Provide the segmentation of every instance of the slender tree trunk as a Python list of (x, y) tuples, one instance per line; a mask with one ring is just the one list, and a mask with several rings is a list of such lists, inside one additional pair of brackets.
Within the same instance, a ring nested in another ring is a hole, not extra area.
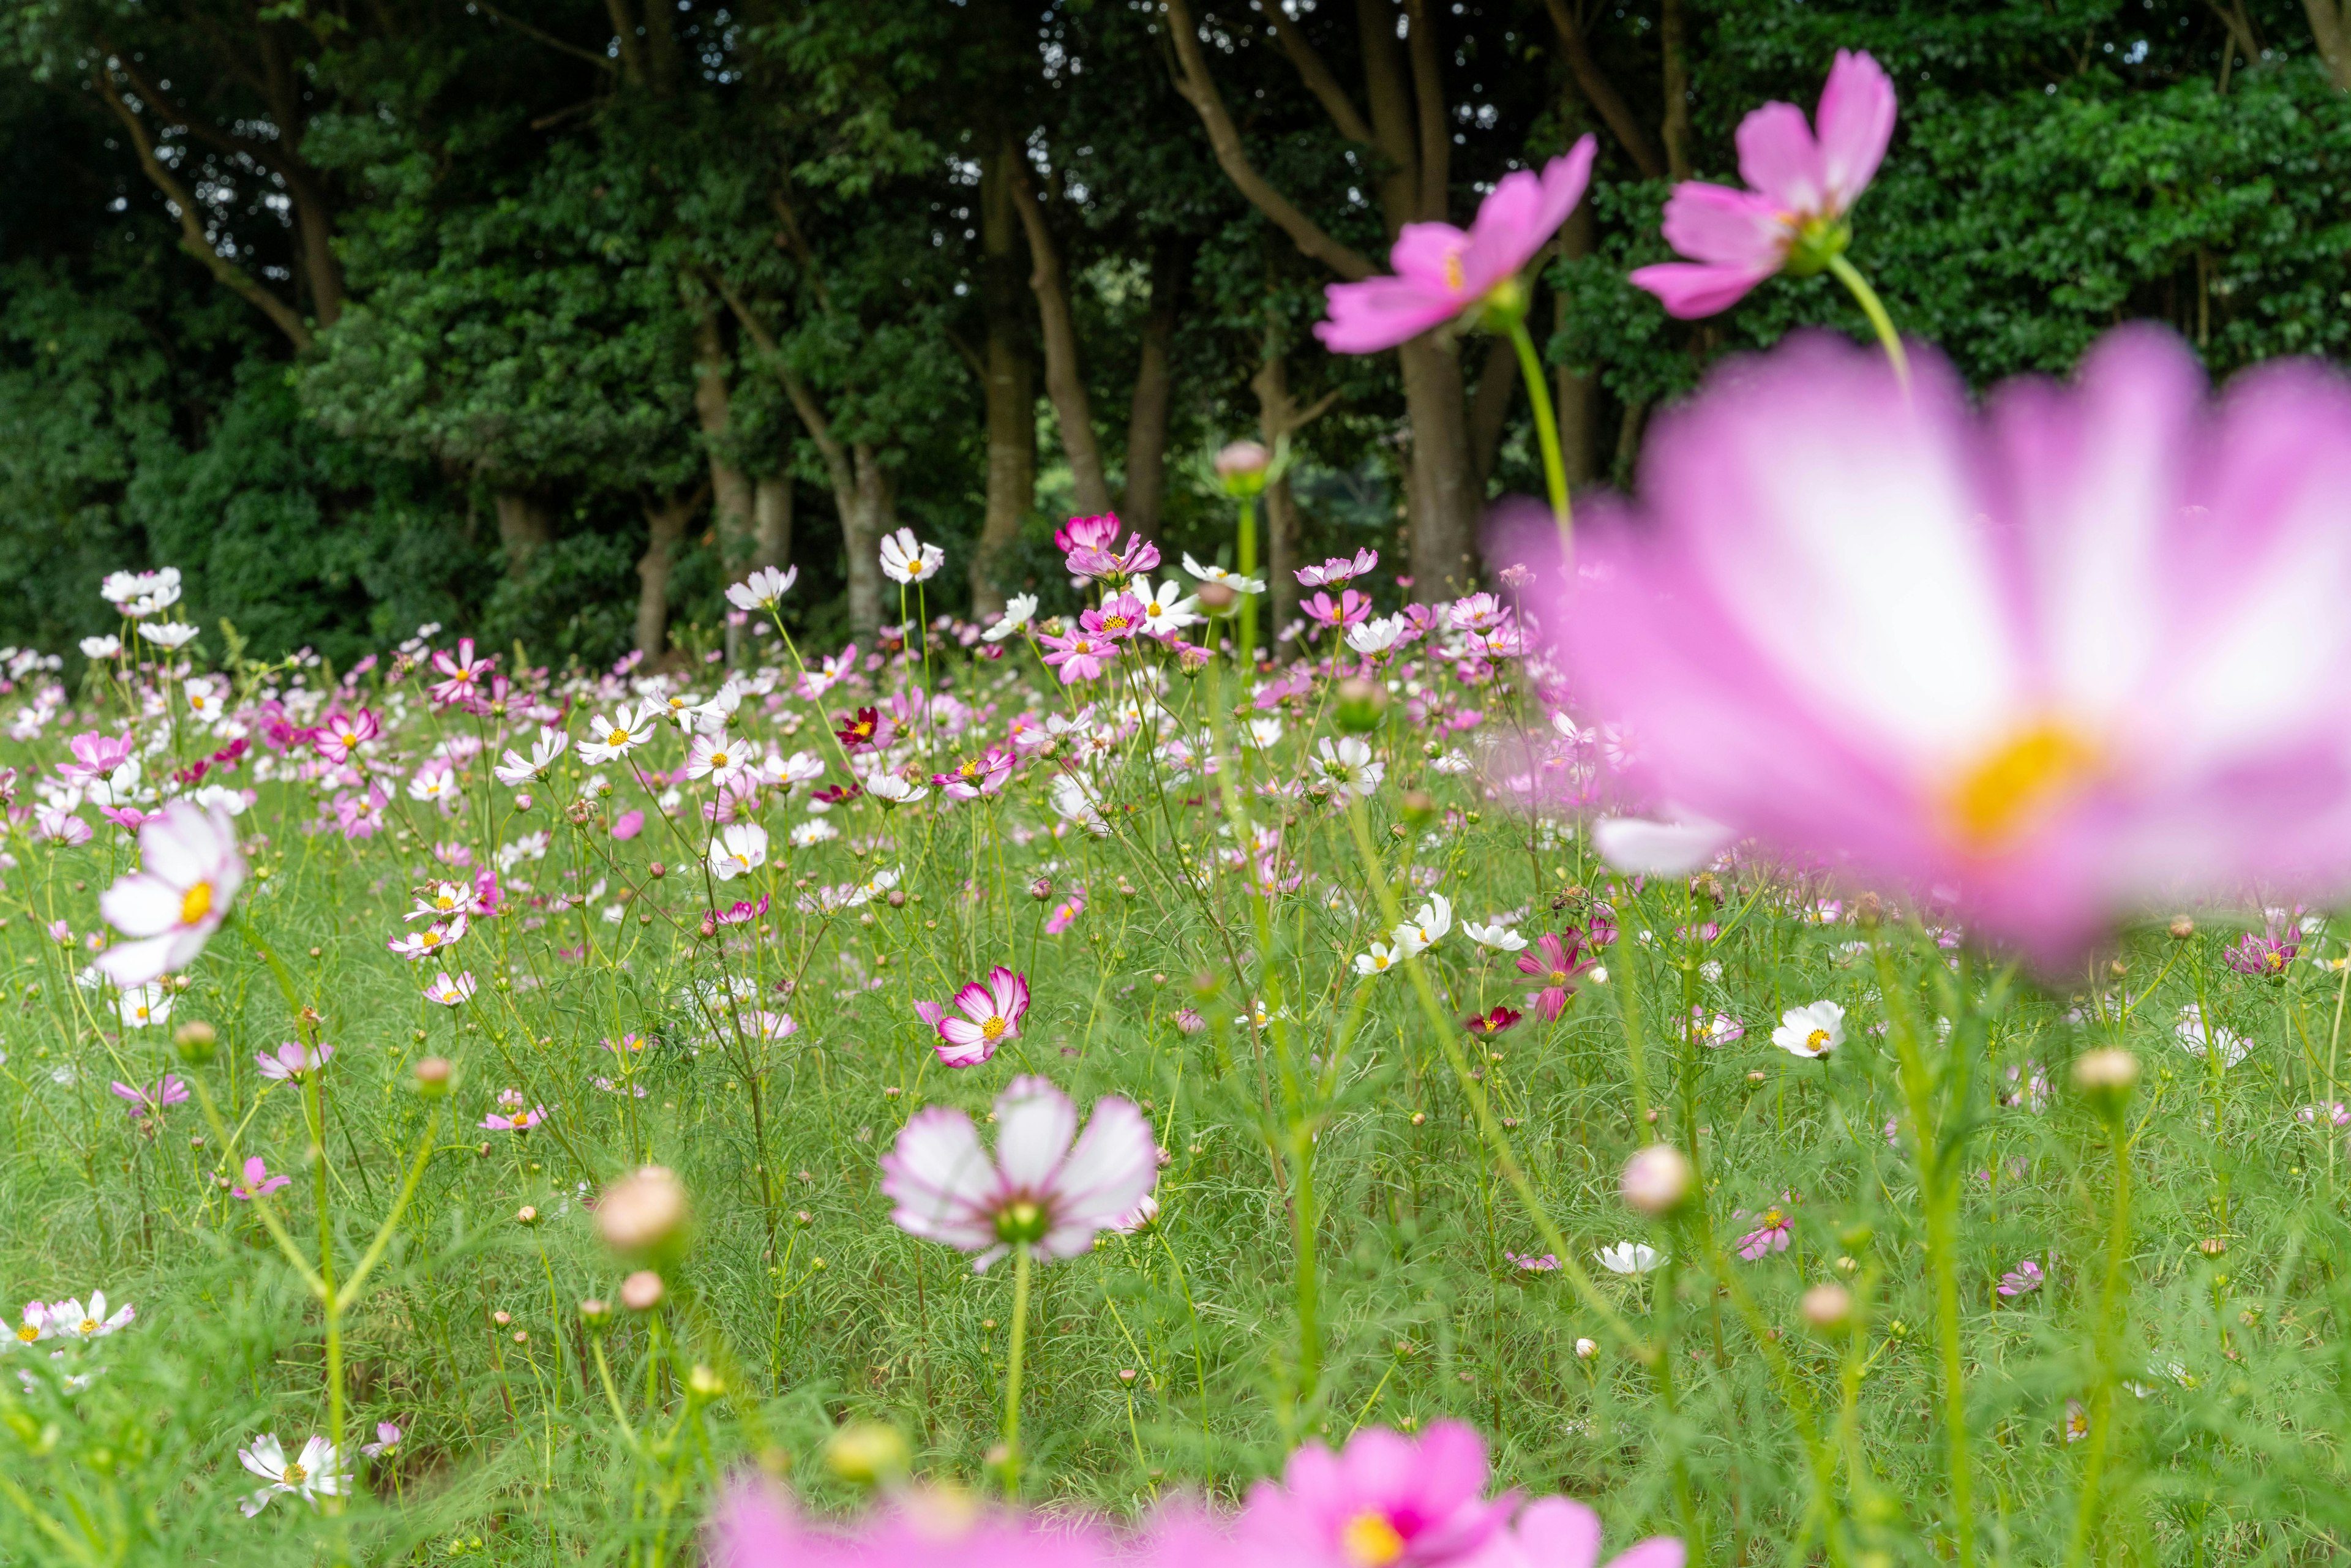
[(1022, 326), (1019, 295), (1023, 286), (1015, 254), (1019, 240), (1013, 182), (1026, 180), (1018, 150), (1008, 141), (983, 165), (980, 195), (983, 254), (982, 302), (987, 326), (983, 379), (987, 429), (987, 489), (981, 537), (969, 570), (974, 614), (984, 621), (1002, 612), (1007, 591), (998, 576), (998, 561), (1018, 541), (1022, 521), (1035, 503), (1035, 375)]
[[(1600, 473), (1600, 444), (1596, 425), (1598, 401), (1593, 377), (1562, 365), (1554, 368), (1554, 411), (1559, 423), (1562, 462), (1570, 485), (1589, 484)], [(1579, 203), (1561, 230), (1562, 256), (1573, 260), (1591, 255), (1593, 249), (1595, 225), (1589, 202)], [(1569, 303), (1564, 293), (1553, 290), (1554, 330), (1565, 330)]]
[(509, 578), (518, 580), (525, 576), (538, 552), (553, 541), (553, 514), (542, 498), (529, 491), (501, 489), (495, 492), (495, 507), (502, 549)]
[[(1260, 511), (1268, 545), (1265, 564), (1272, 621), (1267, 633), (1270, 647), (1278, 649), (1280, 635), (1296, 617), (1301, 588), (1295, 574), (1301, 565), (1301, 532), (1295, 500), (1285, 476), (1267, 487), (1262, 496)], [(1279, 326), (1269, 324), (1264, 335), (1260, 366), (1250, 382), (1259, 406), (1260, 440), (1270, 450), (1298, 425), (1298, 412), (1289, 387), (1284, 340)]]
[(697, 310), (695, 326), (695, 410), (704, 439), (723, 569), (731, 575), (747, 568), (753, 547), (754, 506), (752, 483), (733, 453), (727, 355), (716, 309), (705, 306)]
[(2326, 64), (2336, 89), (2351, 92), (2351, 0), (2303, 0), (2318, 53)]
[(1152, 272), (1152, 304), (1141, 326), (1139, 363), (1130, 408), (1123, 517), (1129, 527), (1149, 539), (1158, 538), (1165, 496), (1165, 455), (1172, 401), (1172, 354), (1179, 298), (1190, 259), (1189, 250), (1170, 242), (1155, 249)]
[(789, 564), (794, 517), (794, 486), (789, 476), (768, 476), (756, 480), (753, 507), (754, 525), (751, 566), (783, 569)]
[(1079, 355), (1076, 329), (1065, 271), (1042, 207), (1030, 183), (1030, 171), (1008, 141), (1003, 154), (1009, 193), (1025, 231), (1032, 263), (1028, 281), (1039, 306), (1047, 391), (1056, 413), (1063, 449), (1071, 470), (1074, 506), (1081, 515), (1098, 515), (1111, 511), (1111, 498)]
[(642, 582), (635, 622), (635, 645), (649, 664), (657, 663), (666, 652), (668, 618), (667, 592), (673, 571), (674, 553), (707, 489), (706, 485), (692, 492), (677, 492), (643, 506), (649, 529), (648, 548), (635, 568)]
[[(872, 636), (883, 622), (884, 609), (878, 549), (880, 539), (895, 526), (893, 482), (870, 444), (860, 442), (853, 446), (854, 490), (846, 514), (848, 597), (852, 627), (859, 634)], [(886, 608), (894, 616), (894, 602)]]
[(1436, 603), (1466, 592), (1475, 573), (1475, 527), (1479, 509), (1469, 489), (1469, 455), (1461, 372), (1456, 353), (1426, 334), (1405, 342), (1399, 350), (1411, 434), (1410, 492), (1413, 504), (1408, 561), (1416, 601)]
[(1688, 21), (1685, 0), (1662, 0), (1660, 37), (1663, 64), (1662, 87), (1664, 101), (1661, 128), (1669, 177), (1677, 182), (1692, 178), (1692, 133), (1687, 59)]

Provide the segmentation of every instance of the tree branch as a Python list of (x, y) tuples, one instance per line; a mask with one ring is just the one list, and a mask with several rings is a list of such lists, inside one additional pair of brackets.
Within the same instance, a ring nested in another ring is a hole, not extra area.
[(1580, 90), (1645, 177), (1652, 179), (1665, 178), (1666, 164), (1621, 94), (1594, 61), (1582, 27), (1571, 7), (1572, 0), (1546, 0), (1546, 6), (1558, 37), (1562, 56)]
[(487, 0), (469, 0), (470, 5), (499, 22), (554, 49), (585, 61), (608, 73), (618, 75), (620, 68), (618, 63), (609, 57), (562, 40), (500, 10)]
[(1176, 57), (1174, 85), (1200, 116), (1218, 163), (1238, 192), (1290, 238), (1301, 253), (1320, 261), (1350, 282), (1368, 277), (1375, 270), (1369, 259), (1328, 234), (1269, 183), (1250, 163), (1238, 131), (1211, 80), (1186, 0), (1163, 0)]
[(1426, 0), (1405, 0), (1409, 24), (1408, 51), (1416, 99), (1419, 148), (1419, 216), (1425, 221), (1445, 222), (1449, 216), (1449, 174), (1451, 142), (1435, 26)]
[(1342, 136), (1368, 146), (1375, 142), (1371, 128), (1295, 21), (1286, 17), (1279, 0), (1259, 0), (1259, 8), (1280, 47), (1292, 64), (1306, 87), (1328, 111)]

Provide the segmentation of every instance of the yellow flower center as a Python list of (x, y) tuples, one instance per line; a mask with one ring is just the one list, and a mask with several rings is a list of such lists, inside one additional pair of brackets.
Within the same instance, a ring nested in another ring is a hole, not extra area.
[(444, 893), (436, 897), (434, 902), (437, 909), (445, 912), (455, 907), (455, 899), (451, 894)]
[(437, 932), (429, 930), (421, 936), (420, 942), (421, 946), (427, 948), (436, 946), (442, 939), (441, 935)]
[(711, 760), (714, 767), (722, 768), (730, 765), (730, 759), (728, 754), (722, 749), (712, 754)]
[(203, 920), (212, 910), (214, 895), (212, 884), (208, 882), (198, 882), (184, 891), (181, 904), (180, 919), (183, 925), (193, 925)]
[(2103, 761), (2098, 751), (2084, 735), (2057, 722), (2044, 720), (2014, 732), (1962, 771), (1942, 801), (1946, 830), (1964, 849), (1990, 854), (2011, 847), (2096, 778)]
[(1129, 618), (1122, 614), (1114, 614), (1104, 617), (1104, 629), (1113, 631), (1122, 629), (1129, 625)]
[(85, 1336), (95, 1334), (101, 1326), (98, 1321), (92, 1318), (85, 1317), (78, 1326), (77, 1332)]
[(290, 1485), (299, 1485), (307, 1479), (307, 1472), (304, 1467), (298, 1463), (288, 1463), (282, 1471), (282, 1478), (285, 1483)]
[(1008, 1020), (1000, 1016), (990, 1016), (979, 1027), (984, 1040), (994, 1041), (999, 1039), (1008, 1028)]
[(39, 1329), (32, 1323), (25, 1323), (16, 1332), (16, 1336), (20, 1342), (32, 1343), (38, 1338)]
[(616, 747), (625, 744), (629, 738), (629, 731), (616, 728), (611, 732), (608, 740), (608, 745)]
[(1562, 987), (1565, 986), (1570, 977), (1567, 972), (1562, 969), (1554, 969), (1549, 972), (1548, 977), (1552, 986)]
[(1445, 258), (1444, 269), (1447, 285), (1449, 290), (1458, 292), (1463, 288), (1465, 281), (1464, 272), (1458, 253), (1448, 253)]
[(1405, 1546), (1404, 1537), (1384, 1515), (1369, 1511), (1351, 1519), (1341, 1531), (1341, 1545), (1348, 1562), (1359, 1568), (1385, 1568), (1402, 1556)]
[(976, 778), (979, 775), (980, 770), (977, 762), (967, 760), (960, 765), (959, 770), (963, 778), (968, 779)]
[(1782, 1228), (1785, 1222), (1785, 1218), (1781, 1210), (1773, 1208), (1765, 1213), (1762, 1218), (1762, 1228), (1767, 1230)]
[(1814, 1051), (1818, 1051), (1826, 1048), (1830, 1040), (1829, 1031), (1816, 1028), (1809, 1033), (1806, 1039), (1807, 1047)]

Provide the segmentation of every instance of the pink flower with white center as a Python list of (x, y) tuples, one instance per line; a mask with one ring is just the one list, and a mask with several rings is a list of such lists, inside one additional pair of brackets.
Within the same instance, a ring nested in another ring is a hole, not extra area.
[(1890, 141), (1897, 110), (1892, 82), (1868, 54), (1839, 51), (1819, 101), (1816, 135), (1798, 107), (1771, 102), (1747, 114), (1736, 133), (1741, 173), (1751, 189), (1743, 191), (1691, 181), (1677, 185), (1666, 207), (1662, 232), (1670, 246), (1691, 261), (1637, 268), (1629, 280), (1656, 296), (1670, 314), (1689, 319), (1726, 310), (1757, 285), (1782, 270), (1799, 277), (1818, 273), (1844, 250), (1851, 236), (1846, 216), (1876, 172)]
[(435, 955), (463, 938), (467, 929), (467, 917), (462, 913), (447, 922), (435, 924), (423, 931), (407, 933), (386, 943), (388, 950), (410, 962), (415, 962)]
[(1294, 574), (1300, 585), (1314, 588), (1340, 587), (1357, 577), (1366, 575), (1376, 568), (1379, 559), (1377, 551), (1364, 547), (1352, 558), (1336, 557), (1327, 559), (1320, 565), (1298, 569)]
[(758, 765), (758, 760), (741, 738), (724, 733), (695, 736), (691, 745), (684, 770), (687, 779), (709, 778), (721, 786), (736, 782)]
[(250, 1201), (256, 1197), (267, 1195), (290, 1185), (290, 1176), (269, 1174), (263, 1157), (256, 1155), (246, 1158), (242, 1165), (242, 1182), (228, 1187), (229, 1197), (239, 1201)]
[(964, 759), (955, 769), (932, 775), (932, 782), (952, 799), (969, 800), (999, 793), (1013, 773), (1014, 757), (1001, 747), (991, 745), (979, 758)]
[(1980, 417), (1943, 365), (1918, 366), (1909, 399), (1876, 356), (1816, 336), (1730, 371), (1652, 436), (1639, 528), (1620, 516), (1587, 532), (1573, 600), (1544, 617), (1604, 712), (1635, 735), (1657, 792), (1775, 848), (1842, 860), (1864, 881), (1948, 891), (1971, 927), (2061, 966), (2125, 912), (2259, 886), (2276, 896), (2332, 894), (2351, 873), (2351, 686), (2279, 674), (2351, 660), (2351, 535), (2337, 498), (2351, 491), (2351, 390), (2315, 366), (2277, 363), (2246, 373), (2215, 406), (2189, 350), (2159, 330), (2125, 328), (2095, 348), (2073, 388), (2026, 381), (1998, 389)]
[(1343, 591), (1335, 602), (1327, 592), (1318, 591), (1311, 599), (1300, 604), (1299, 611), (1316, 624), (1335, 628), (1352, 627), (1368, 619), (1374, 605), (1369, 597), (1351, 588)]
[(476, 983), (469, 972), (462, 974), (454, 980), (445, 970), (436, 976), (436, 979), (423, 989), (424, 999), (447, 1007), (456, 1007), (471, 998), (475, 992)]
[(948, 1067), (970, 1067), (988, 1061), (1004, 1040), (1019, 1037), (1020, 1021), (1029, 1007), (1030, 998), (1026, 977), (1000, 965), (992, 968), (985, 982), (969, 983), (948, 1000), (953, 1013), (942, 1009), (934, 1024), (944, 1043), (935, 1048), (941, 1061)]
[(273, 1081), (301, 1082), (310, 1073), (322, 1068), (334, 1056), (332, 1046), (321, 1044), (313, 1049), (294, 1041), (281, 1043), (275, 1051), (256, 1053), (256, 1061), (263, 1076)]
[(883, 1193), (894, 1201), (893, 1222), (911, 1234), (975, 1253), (974, 1271), (983, 1271), (1016, 1246), (1030, 1247), (1041, 1258), (1072, 1258), (1088, 1251), (1096, 1232), (1114, 1227), (1156, 1183), (1157, 1153), (1150, 1123), (1132, 1103), (1113, 1096), (1098, 1100), (1082, 1135), (1077, 1137), (1077, 1108), (1059, 1089), (1041, 1077), (1021, 1076), (1008, 1083), (993, 1105), (998, 1134), (994, 1157), (982, 1148), (971, 1119), (960, 1110), (935, 1106), (918, 1113), (903, 1127), (893, 1151), (882, 1160)]
[(1038, 639), (1045, 651), (1042, 656), (1046, 665), (1059, 669), (1061, 680), (1066, 685), (1100, 677), (1105, 666), (1118, 657), (1120, 650), (1113, 640), (1081, 630), (1062, 636), (1042, 635)]
[(1389, 255), (1394, 274), (1326, 287), (1329, 319), (1316, 325), (1314, 333), (1332, 353), (1367, 354), (1389, 349), (1465, 314), (1481, 313), (1498, 294), (1516, 294), (1515, 309), (1523, 313), (1525, 298), (1517, 277), (1550, 239), (1584, 194), (1597, 145), (1593, 136), (1581, 138), (1565, 156), (1549, 162), (1540, 177), (1526, 170), (1506, 174), (1483, 202), (1468, 233), (1443, 222), (1405, 225)]
[(109, 1316), (107, 1297), (102, 1291), (91, 1292), (86, 1308), (78, 1298), (50, 1304), (45, 1312), (45, 1337), (75, 1339), (85, 1342), (112, 1334), (134, 1321), (136, 1310), (128, 1302)]
[(57, 772), (69, 783), (85, 785), (108, 777), (131, 759), (135, 747), (131, 737), (110, 737), (95, 730), (71, 737), (68, 745), (76, 761), (54, 765)]
[(463, 637), (455, 653), (436, 650), (432, 658), (433, 665), (444, 678), (428, 688), (428, 694), (435, 705), (455, 706), (472, 697), (478, 684), (487, 676), (496, 663), (496, 655), (475, 658), (474, 640)]
[(548, 1113), (544, 1106), (534, 1104), (527, 1112), (521, 1110), (523, 1097), (517, 1092), (510, 1090), (500, 1092), (499, 1103), (507, 1108), (504, 1113), (490, 1113), (477, 1124), (485, 1130), (508, 1131), (520, 1134), (528, 1133), (545, 1122)]
[(381, 724), (371, 711), (362, 707), (355, 716), (338, 709), (330, 712), (323, 721), (313, 746), (319, 756), (331, 763), (341, 764), (354, 760), (367, 742), (378, 737)]
[(144, 985), (193, 962), (225, 919), (247, 872), (227, 812), (216, 806), (207, 810), (176, 800), (141, 826), (139, 839), (142, 869), (120, 878), (100, 897), (100, 913), (128, 940), (105, 950), (95, 961), (99, 971), (123, 989)]
[(1255, 1568), (1427, 1568), (1480, 1561), (1499, 1542), (1519, 1500), (1514, 1492), (1487, 1499), (1489, 1469), (1482, 1439), (1467, 1423), (1439, 1419), (1417, 1440), (1384, 1427), (1358, 1431), (1336, 1455), (1317, 1444), (1301, 1447), (1290, 1455), (1280, 1481), (1261, 1480), (1253, 1485), (1234, 1532), (1238, 1559)]
[(351, 1479), (338, 1454), (335, 1445), (323, 1436), (311, 1436), (295, 1459), (287, 1460), (275, 1435), (265, 1435), (237, 1454), (242, 1466), (266, 1483), (240, 1503), (240, 1509), (249, 1519), (261, 1511), (276, 1495), (284, 1493), (309, 1500), (318, 1496), (339, 1496), (349, 1490)]

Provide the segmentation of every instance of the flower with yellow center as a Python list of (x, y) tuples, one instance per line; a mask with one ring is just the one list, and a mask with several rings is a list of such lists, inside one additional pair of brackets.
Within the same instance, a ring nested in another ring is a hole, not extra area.
[(2098, 748), (2074, 727), (2046, 719), (2017, 729), (1963, 768), (1942, 795), (1940, 814), (1946, 833), (1961, 848), (1974, 854), (1991, 854), (2011, 849), (2098, 779), (2104, 760)]
[[(1350, 1563), (1359, 1568), (1385, 1568), (1402, 1557), (1405, 1540), (1388, 1518), (1378, 1512), (1365, 1512), (1352, 1518), (1341, 1530), (1341, 1547)], [(1452, 264), (1458, 273), (1458, 261)]]

